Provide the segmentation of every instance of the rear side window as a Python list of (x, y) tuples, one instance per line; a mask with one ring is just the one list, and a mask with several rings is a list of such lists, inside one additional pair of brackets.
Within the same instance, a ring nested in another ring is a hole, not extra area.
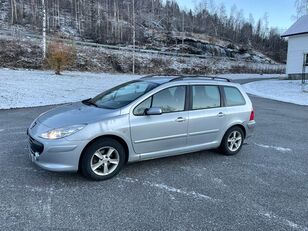
[(220, 94), (218, 86), (211, 86), (200, 85), (196, 86), (192, 86), (192, 93), (193, 97), (192, 102), (192, 109), (194, 110), (212, 108), (216, 108), (221, 106), (220, 103)]
[(227, 86), (223, 87), (226, 101), (225, 100), (226, 106), (236, 106), (245, 105), (246, 103), (244, 98), (240, 91), (237, 88), (233, 87), (225, 87)]

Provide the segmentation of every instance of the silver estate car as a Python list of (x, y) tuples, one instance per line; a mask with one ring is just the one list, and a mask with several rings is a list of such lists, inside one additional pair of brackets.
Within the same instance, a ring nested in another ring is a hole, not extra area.
[(239, 152), (245, 139), (252, 135), (255, 125), (253, 106), (249, 98), (240, 85), (223, 78), (200, 76), (156, 76), (145, 76), (138, 80), (128, 82), (106, 91), (91, 99), (58, 107), (42, 114), (31, 124), (28, 130), (30, 157), (33, 162), (44, 169), (54, 171), (80, 171), (85, 177), (95, 180), (104, 180), (115, 176), (126, 163), (176, 155), (209, 149), (219, 149), (224, 155), (233, 155)]

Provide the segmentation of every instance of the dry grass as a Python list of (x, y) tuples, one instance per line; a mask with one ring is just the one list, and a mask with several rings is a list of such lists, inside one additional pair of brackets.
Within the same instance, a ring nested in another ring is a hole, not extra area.
[(76, 50), (73, 44), (67, 44), (57, 40), (53, 40), (53, 41), (49, 43), (48, 48), (47, 60), (50, 67), (51, 68), (55, 71), (55, 74), (60, 75), (62, 71), (74, 65), (74, 64), (76, 60)]

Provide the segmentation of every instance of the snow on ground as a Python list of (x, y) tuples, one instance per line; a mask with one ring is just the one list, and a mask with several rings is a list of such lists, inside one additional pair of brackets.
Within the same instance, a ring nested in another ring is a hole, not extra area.
[(59, 76), (54, 75), (52, 71), (36, 71), (18, 70), (0, 69), (0, 109), (18, 108), (25, 107), (31, 107), (64, 103), (78, 101), (88, 98), (93, 97), (107, 89), (122, 83), (128, 81), (138, 78), (140, 76), (134, 75), (127, 75), (113, 74), (99, 73), (65, 72), (63, 75)]
[(308, 105), (308, 93), (304, 93), (302, 90), (301, 81), (292, 80), (265, 80), (261, 81), (253, 82), (242, 85), (246, 92), (254, 95), (275, 100), (292, 103), (300, 105)]
[[(17, 70), (5, 69), (0, 69), (0, 109), (42, 106), (47, 105), (51, 105), (64, 103), (78, 101), (95, 96), (103, 91), (121, 83), (129, 81), (141, 77), (137, 75), (121, 74), (93, 73), (81, 72), (64, 72), (64, 74), (60, 76), (56, 76), (50, 71)], [(244, 74), (228, 74), (226, 75), (220, 75), (220, 76), (232, 79), (265, 78), (279, 77), (281, 75), (266, 75)]]

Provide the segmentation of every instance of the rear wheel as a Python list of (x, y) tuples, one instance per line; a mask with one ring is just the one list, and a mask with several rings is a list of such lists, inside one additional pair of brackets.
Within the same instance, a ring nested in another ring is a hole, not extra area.
[(244, 141), (244, 135), (243, 130), (239, 127), (232, 127), (226, 132), (221, 143), (220, 149), (224, 155), (234, 155), (238, 153), (241, 149)]
[(98, 140), (91, 144), (85, 151), (82, 157), (81, 162), (81, 166), (80, 166), (82, 174), (86, 177), (93, 180), (105, 180), (110, 178), (114, 176), (119, 173), (125, 162), (125, 151), (122, 145), (117, 141), (113, 139), (107, 138), (106, 139)]

